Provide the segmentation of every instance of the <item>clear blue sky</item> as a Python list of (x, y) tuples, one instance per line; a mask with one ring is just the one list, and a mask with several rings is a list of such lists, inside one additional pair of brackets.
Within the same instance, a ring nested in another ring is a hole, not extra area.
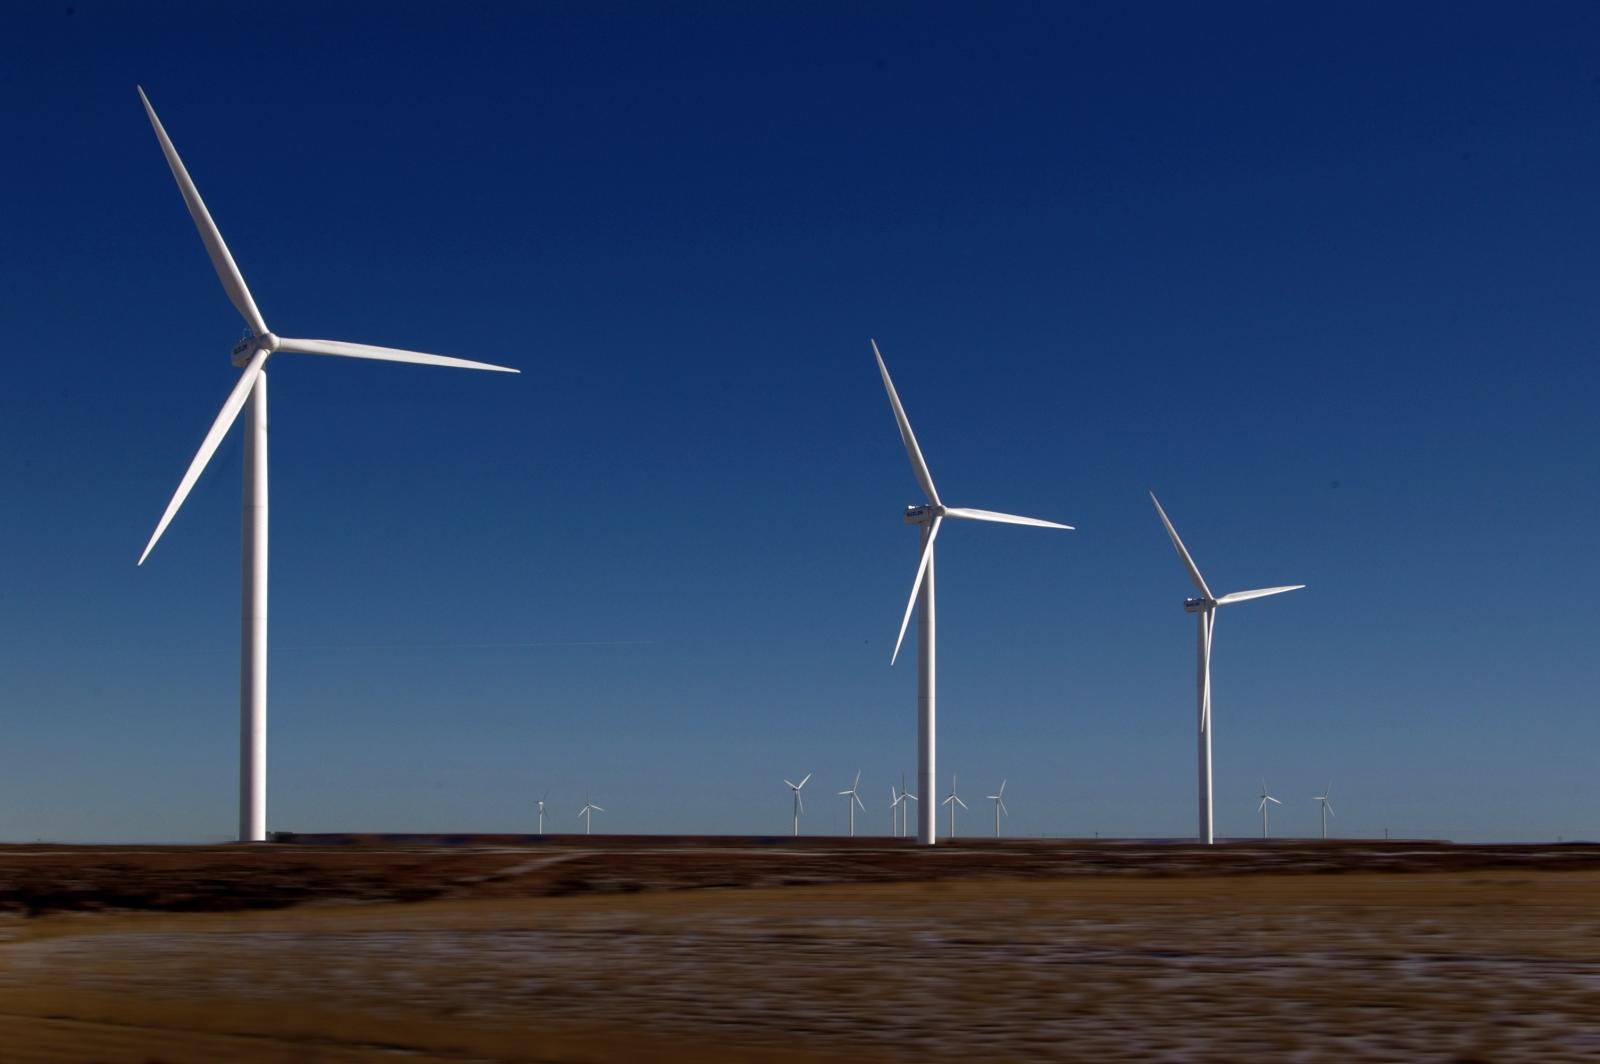
[(940, 770), (959, 772), (973, 833), (989, 822), (983, 795), (1008, 776), (1013, 833), (1181, 835), (1194, 831), (1193, 620), (1180, 609), (1189, 586), (1145, 494), (1155, 488), (1217, 591), (1303, 581), (1308, 590), (1224, 611), (1215, 654), (1218, 834), (1251, 834), (1261, 776), (1285, 802), (1274, 829), (1313, 833), (1316, 795), (1331, 779), (1339, 832), (1509, 839), (1600, 837), (1600, 656), (1594, 649), (1600, 485), (1600, 10), (1590, 4), (1357, 6), (1173, 5), (511, 5), (397, 14), (386, 5), (115, 5), (12, 5), (0, 33), (0, 118), (8, 147), (0, 238), (0, 464), (0, 838), (211, 840), (230, 836), (236, 817), (240, 445), (236, 429), (144, 568), (135, 559), (235, 375), (227, 356), (242, 327), (213, 276), (133, 89), (145, 85), (274, 329), (519, 365), (520, 378), (289, 355), (273, 361), (270, 827), (305, 830), (521, 830), (547, 787), (558, 827), (592, 794), (610, 831), (782, 832), (790, 809), (782, 777), (814, 772), (806, 829), (843, 830), (842, 789), (861, 768), (870, 828), (886, 830), (888, 783), (914, 771), (914, 659), (887, 665), (917, 546), (899, 511), (919, 498), (867, 345), (878, 338), (946, 501), (1068, 521), (1072, 534), (963, 523), (940, 538)]

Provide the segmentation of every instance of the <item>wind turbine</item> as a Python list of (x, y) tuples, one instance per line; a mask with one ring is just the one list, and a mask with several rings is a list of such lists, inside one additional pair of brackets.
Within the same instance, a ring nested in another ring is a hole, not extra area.
[(232, 305), (244, 318), (249, 335), (232, 348), (232, 363), (242, 371), (173, 495), (138, 561), (142, 565), (186, 498), (222, 440), (248, 402), (249, 406), (243, 457), (243, 570), (242, 585), (240, 802), (239, 837), (242, 842), (265, 840), (266, 766), (268, 534), (267, 391), (266, 361), (276, 352), (287, 352), (517, 373), (516, 369), (461, 359), (350, 342), (280, 338), (269, 330), (212, 218), (142, 88), (138, 90), (147, 115), (214, 268)]
[(544, 833), (543, 826), (545, 814), (545, 808), (546, 804), (545, 800), (548, 796), (548, 788), (543, 797), (537, 801), (538, 821), (539, 825), (538, 830), (538, 834), (542, 837)]
[(1263, 823), (1262, 834), (1263, 839), (1268, 838), (1268, 805), (1273, 804), (1282, 805), (1281, 801), (1269, 795), (1264, 779), (1263, 779), (1258, 812), (1261, 814)]
[(1000, 818), (1003, 813), (1009, 817), (1009, 812), (1003, 801), (1003, 793), (1007, 782), (1004, 778), (996, 794), (991, 795), (986, 798), (995, 802), (995, 838), (1000, 836)]
[[(927, 504), (908, 506), (903, 513), (904, 522), (920, 528), (919, 563), (890, 664), (895, 663), (913, 611), (920, 605), (920, 627), (918, 645), (918, 718), (919, 790), (934, 794), (936, 759), (936, 638), (934, 576), (934, 545), (943, 520), (948, 517), (1067, 530), (1073, 527), (1049, 521), (984, 510), (950, 507), (943, 505), (875, 340), (871, 344), (915, 476), (927, 500)], [(920, 809), (918, 841), (931, 846), (936, 840), (935, 809), (931, 806)]]
[(1230, 593), (1217, 598), (1212, 595), (1196, 565), (1152, 491), (1151, 497), (1166, 530), (1201, 597), (1185, 598), (1184, 610), (1197, 615), (1198, 628), (1197, 647), (1197, 694), (1199, 725), (1198, 748), (1199, 840), (1206, 845), (1214, 843), (1213, 822), (1211, 708), (1211, 687), (1210, 664), (1216, 607), (1301, 589), (1306, 585), (1293, 585)]
[(910, 835), (909, 824), (909, 817), (910, 803), (918, 800), (916, 795), (909, 792), (906, 787), (904, 775), (902, 771), (901, 789), (900, 793), (902, 834)]
[(1315, 796), (1314, 800), (1320, 803), (1321, 809), (1322, 838), (1327, 839), (1327, 818), (1334, 814), (1330, 803), (1331, 781), (1320, 796)]
[(864, 813), (866, 808), (857, 794), (861, 773), (859, 769), (851, 788), (838, 792), (838, 796), (848, 796), (847, 807), (849, 814), (849, 836), (854, 837), (854, 813), (858, 805)]
[(812, 773), (808, 773), (798, 784), (792, 782), (785, 778), (784, 782), (793, 791), (793, 807), (794, 827), (793, 831), (794, 837), (798, 836), (798, 819), (803, 810), (803, 800), (800, 794), (801, 790), (811, 777)]
[(603, 808), (589, 801), (579, 812), (578, 816), (584, 819), (586, 828), (585, 833), (587, 835), (591, 833), (592, 812), (606, 812)]
[(891, 800), (890, 804), (891, 818), (891, 838), (898, 838), (900, 833), (899, 813), (903, 798), (896, 785), (891, 782)]
[(950, 833), (949, 837), (953, 840), (956, 836), (956, 806), (959, 805), (963, 809), (969, 809), (956, 792), (956, 775), (952, 773), (952, 790), (941, 804), (950, 806)]

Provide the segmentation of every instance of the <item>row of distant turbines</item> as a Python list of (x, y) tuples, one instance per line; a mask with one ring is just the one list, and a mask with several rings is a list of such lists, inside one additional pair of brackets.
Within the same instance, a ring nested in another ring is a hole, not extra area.
[[(239, 836), (242, 841), (260, 841), (266, 838), (266, 761), (268, 570), (267, 362), (278, 353), (297, 353), (514, 373), (521, 372), (508, 367), (412, 351), (342, 341), (283, 338), (270, 331), (220, 233), (142, 88), (138, 91), (153, 130), (225, 293), (244, 321), (249, 335), (230, 352), (239, 376), (180, 481), (138, 561), (142, 565), (182, 505), (232, 425), (249, 405), (244, 449), (241, 611), (241, 710)], [(920, 529), (919, 561), (891, 660), (896, 661), (913, 613), (919, 616), (918, 661), (918, 790), (932, 793), (936, 764), (935, 542), (946, 517), (1070, 531), (1066, 524), (992, 511), (946, 506), (940, 497), (875, 340), (871, 344), (913, 472), (927, 503), (905, 508), (903, 521)], [(1199, 837), (1212, 843), (1211, 693), (1210, 664), (1216, 607), (1298, 589), (1298, 584), (1214, 596), (1152, 492), (1158, 514), (1200, 595), (1185, 600), (1185, 610), (1198, 615), (1197, 692), (1199, 727)], [(934, 844), (936, 807), (930, 802), (919, 805), (916, 836), (921, 844)], [(952, 791), (946, 805), (966, 807)], [(599, 807), (585, 808), (585, 823)], [(799, 785), (792, 785), (798, 811)], [(860, 797), (852, 797), (851, 818)]]

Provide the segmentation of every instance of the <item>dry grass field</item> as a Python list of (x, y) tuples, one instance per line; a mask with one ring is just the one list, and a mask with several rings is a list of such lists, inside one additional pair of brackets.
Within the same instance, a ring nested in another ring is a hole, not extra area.
[(1411, 1061), (1600, 1060), (1600, 850), (1590, 847), (1451, 847), (1428, 843), (1194, 847), (1050, 843), (969, 843), (924, 852), (883, 840), (596, 840), (518, 846), (505, 839), (374, 841), (353, 845), (186, 848), (0, 847), (0, 1062), (602, 1061), (1051, 1060)]

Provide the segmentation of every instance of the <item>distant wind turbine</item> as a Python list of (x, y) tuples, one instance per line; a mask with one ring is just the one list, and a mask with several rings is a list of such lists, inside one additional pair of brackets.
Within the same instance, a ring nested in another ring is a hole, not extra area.
[[(217, 448), (247, 403), (251, 406), (244, 435), (240, 785), (239, 840), (263, 841), (266, 829), (266, 750), (268, 594), (268, 435), (266, 362), (276, 353), (297, 353), (517, 373), (517, 369), (443, 356), (342, 341), (282, 338), (270, 332), (231, 254), (172, 143), (141, 87), (138, 92), (161, 148), (218, 277), (232, 305), (244, 318), (249, 335), (232, 348), (232, 363), (242, 371), (184, 474), (138, 560), (142, 565), (182, 505)], [(249, 165), (264, 164), (264, 157)]]
[(1009, 811), (1006, 807), (1003, 800), (1003, 793), (1007, 782), (1004, 778), (996, 794), (986, 796), (995, 803), (995, 838), (1000, 836), (1000, 820), (1002, 813), (1009, 817)]
[(1212, 595), (1196, 565), (1152, 491), (1151, 497), (1166, 530), (1201, 597), (1185, 598), (1184, 609), (1197, 615), (1198, 627), (1197, 656), (1197, 694), (1199, 725), (1198, 749), (1199, 801), (1199, 840), (1205, 844), (1213, 844), (1213, 812), (1210, 661), (1216, 607), (1300, 589), (1306, 585), (1293, 585), (1230, 593), (1217, 598)]
[(1272, 804), (1283, 805), (1280, 801), (1268, 793), (1267, 786), (1263, 778), (1260, 799), (1259, 811), (1262, 817), (1262, 836), (1265, 840), (1268, 836), (1268, 805)]
[(1331, 791), (1331, 781), (1322, 794), (1313, 799), (1320, 803), (1321, 813), (1322, 838), (1327, 839), (1327, 817), (1334, 815), (1331, 805), (1330, 797)]
[(891, 838), (899, 838), (899, 813), (903, 798), (896, 785), (891, 782), (891, 801), (889, 805), (891, 813)]
[[(928, 502), (924, 505), (907, 506), (902, 516), (906, 523), (920, 528), (919, 563), (890, 664), (897, 659), (912, 613), (920, 606), (920, 628), (918, 644), (918, 768), (919, 790), (936, 794), (936, 649), (934, 544), (945, 517), (1065, 530), (1072, 530), (1072, 526), (1038, 519), (976, 509), (944, 506), (875, 341), (871, 345), (916, 479)], [(931, 806), (920, 809), (918, 841), (930, 846), (936, 842), (935, 809)]]
[(544, 833), (544, 822), (546, 802), (548, 795), (548, 788), (542, 797), (537, 801), (538, 823), (538, 833), (541, 837)]
[(577, 815), (585, 820), (585, 835), (590, 834), (592, 815), (593, 812), (605, 812), (604, 808), (597, 805), (589, 801)]
[(959, 805), (963, 809), (968, 809), (965, 802), (956, 794), (956, 775), (952, 773), (952, 787), (951, 791), (941, 804), (948, 805), (950, 809), (950, 830), (949, 837), (953, 840), (956, 836), (956, 806)]
[(864, 813), (866, 808), (857, 794), (861, 773), (859, 769), (851, 788), (838, 792), (838, 796), (848, 796), (847, 807), (849, 814), (849, 836), (854, 837), (854, 813), (858, 805)]
[(800, 815), (803, 811), (803, 800), (801, 796), (801, 790), (811, 777), (812, 773), (808, 773), (798, 784), (792, 782), (785, 778), (784, 782), (793, 791), (793, 836), (798, 837), (798, 823)]

